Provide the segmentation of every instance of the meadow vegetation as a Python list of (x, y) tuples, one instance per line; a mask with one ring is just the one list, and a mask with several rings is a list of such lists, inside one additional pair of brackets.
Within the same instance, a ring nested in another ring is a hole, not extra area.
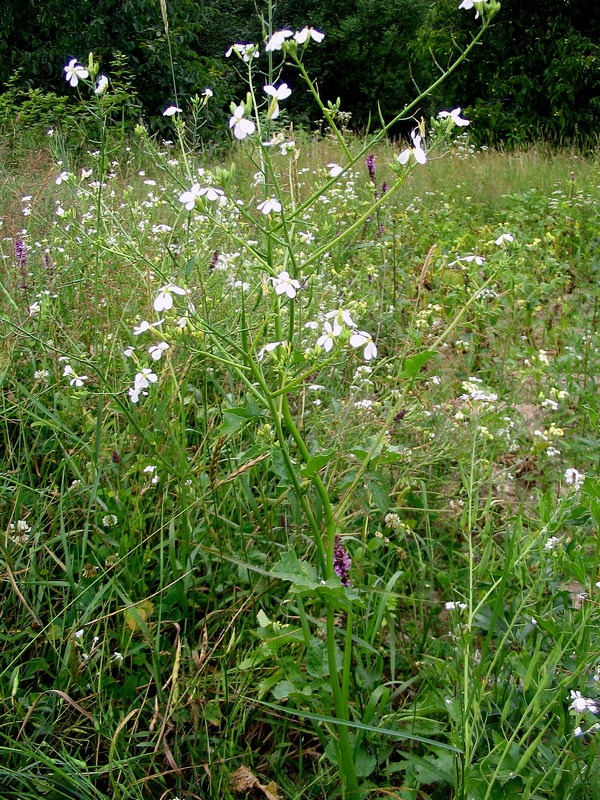
[[(376, 136), (366, 139), (345, 133), (338, 109), (324, 105), (321, 133), (294, 130), (284, 113), (286, 91), (271, 73), (264, 93), (250, 51), (232, 53), (251, 81), (248, 99), (231, 107), (230, 127), (236, 143), (219, 155), (202, 150), (197, 137), (210, 94), (174, 116), (175, 141), (152, 138), (141, 125), (130, 139), (110, 123), (111, 84), (101, 89), (96, 64), (70, 66), (93, 126), (77, 147), (57, 128), (36, 149), (5, 146), (0, 163), (0, 609), (0, 795), (4, 800), (253, 798), (397, 798), (401, 800), (593, 800), (600, 795), (600, 547), (599, 412), (600, 179), (597, 159), (541, 147), (507, 153), (473, 146), (460, 111), (416, 123), (409, 145)], [(303, 48), (319, 46), (310, 31), (271, 53), (302, 63)]]

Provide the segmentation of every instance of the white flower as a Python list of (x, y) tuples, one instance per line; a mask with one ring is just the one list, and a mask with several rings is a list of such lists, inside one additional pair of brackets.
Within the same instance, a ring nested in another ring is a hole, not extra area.
[(412, 147), (408, 147), (398, 156), (398, 160), (402, 165), (406, 165), (410, 157), (411, 153), (416, 161), (420, 164), (425, 164), (427, 159), (426, 157), (426, 153), (421, 144), (422, 140), (418, 132), (418, 128), (412, 131), (411, 136), (413, 143)]
[(201, 196), (201, 189), (200, 184), (196, 183), (187, 191), (182, 193), (179, 197), (179, 201), (185, 205), (186, 210), (190, 211), (194, 209), (195, 204), (198, 197)]
[(494, 243), (499, 246), (500, 246), (505, 242), (512, 242), (514, 241), (514, 237), (512, 234), (508, 233), (503, 233), (496, 239)]
[(293, 31), (286, 29), (281, 29), (283, 30), (276, 31), (269, 39), (266, 44), (265, 50), (269, 52), (277, 50), (281, 50), (283, 44), (286, 39), (293, 36)]
[(233, 129), (233, 134), (238, 140), (242, 140), (253, 133), (256, 127), (253, 121), (244, 117), (245, 109), (243, 105), (238, 105), (234, 110), (229, 122), (229, 127)]
[(317, 346), (321, 347), (328, 353), (332, 348), (334, 343), (334, 339), (339, 336), (342, 331), (342, 327), (335, 321), (333, 327), (330, 322), (326, 321), (324, 324), (324, 329), (322, 334), (317, 341)]
[(235, 43), (225, 52), (225, 57), (230, 57), (234, 52), (247, 63), (254, 57), (259, 57), (259, 50), (257, 44)]
[(63, 372), (63, 376), (69, 376), (70, 378), (69, 383), (71, 387), (82, 387), (85, 381), (89, 379), (87, 375), (78, 376), (69, 364), (66, 364)]
[(331, 177), (336, 177), (343, 172), (343, 167), (340, 166), (334, 163), (328, 163), (327, 166), (329, 173)]
[(137, 373), (134, 380), (134, 385), (128, 389), (128, 393), (132, 402), (137, 403), (141, 394), (146, 396), (147, 392), (143, 391), (149, 387), (151, 383), (156, 383), (158, 380), (158, 376), (149, 368), (144, 368), (142, 371)]
[(477, 255), (469, 255), (460, 259), (458, 259), (469, 263), (474, 262), (479, 266), (480, 266), (485, 262), (485, 258)]
[(164, 341), (150, 347), (149, 352), (153, 360), (157, 361), (161, 359), (163, 353), (169, 348), (169, 344)]
[(214, 187), (205, 187), (200, 189), (199, 194), (201, 196), (203, 196), (208, 200), (212, 202), (216, 201), (220, 201), (224, 197), (224, 193), (221, 189)]
[(97, 84), (95, 90), (95, 94), (102, 95), (106, 91), (109, 82), (108, 79), (105, 75), (100, 75), (98, 79)]
[(64, 182), (68, 182), (69, 178), (69, 173), (65, 171), (62, 171), (55, 181), (56, 185), (60, 185)]
[(264, 215), (268, 215), (273, 211), (277, 213), (281, 212), (282, 208), (281, 204), (276, 198), (271, 198), (260, 203), (257, 207)]
[(90, 72), (81, 65), (77, 63), (77, 59), (72, 59), (67, 66), (64, 67), (65, 77), (72, 87), (77, 87), (79, 79), (86, 79)]
[(137, 336), (149, 330), (151, 326), (149, 322), (144, 319), (138, 326), (134, 326), (133, 331), (133, 335)]
[(567, 484), (575, 486), (576, 489), (579, 489), (583, 483), (585, 479), (585, 475), (574, 468), (569, 468), (564, 472), (564, 477)]
[(295, 33), (294, 36), (295, 41), (299, 44), (304, 44), (310, 39), (314, 40), (315, 42), (320, 43), (324, 38), (325, 34), (317, 30), (312, 27), (305, 26), (302, 30)]
[(477, 5), (482, 4), (481, 0), (463, 0), (459, 5), (459, 9), (469, 10), (475, 8), (476, 12), (475, 19), (479, 18), (479, 10), (477, 10)]
[(595, 713), (599, 710), (594, 700), (581, 696), (581, 692), (571, 690), (570, 695), (572, 702), (569, 709), (582, 713), (588, 710), (593, 713)]
[(283, 83), (278, 87), (271, 85), (266, 85), (263, 87), (266, 94), (267, 94), (273, 98), (270, 104), (267, 116), (268, 119), (276, 119), (279, 115), (279, 101), (287, 99), (292, 93), (287, 83)]
[(325, 313), (325, 319), (330, 319), (334, 318), (337, 324), (343, 323), (348, 327), (352, 329), (356, 328), (356, 324), (353, 320), (349, 312), (341, 308)]
[(155, 310), (157, 311), (170, 310), (173, 306), (173, 294), (184, 296), (188, 293), (186, 290), (171, 283), (162, 287), (153, 304)]
[(298, 289), (300, 289), (300, 285), (299, 281), (290, 277), (288, 271), (281, 271), (277, 277), (271, 277), (270, 279), (275, 289), (276, 294), (279, 295), (286, 294), (291, 300), (295, 297)]
[(105, 527), (109, 527), (116, 526), (118, 522), (118, 517), (114, 514), (105, 515), (102, 519), (102, 523)]
[(170, 105), (162, 112), (164, 117), (165, 116), (170, 117), (175, 115), (176, 114), (182, 113), (182, 109), (176, 106), (172, 105)]
[(450, 117), (454, 125), (460, 127), (464, 127), (469, 125), (470, 121), (465, 119), (460, 116), (461, 112), (461, 107), (458, 107), (449, 112), (447, 111), (443, 111), (439, 112), (438, 117), (443, 119)]
[(214, 93), (211, 89), (207, 87), (202, 93), (202, 96), (206, 98), (207, 100), (212, 97), (213, 97)]
[(358, 348), (365, 345), (363, 356), (366, 361), (370, 361), (377, 356), (377, 348), (370, 334), (364, 331), (358, 331), (351, 336), (349, 342), (352, 348)]
[(258, 361), (262, 361), (265, 355), (266, 354), (272, 352), (280, 346), (287, 343), (284, 341), (277, 341), (266, 344), (262, 349), (258, 351), (257, 356)]
[(113, 656), (113, 660), (119, 662), (119, 663), (123, 662), (124, 658), (122, 654), (118, 651), (114, 651)]
[(93, 170), (91, 168), (89, 169), (82, 168), (81, 171), (81, 175), (82, 179), (85, 179), (91, 176)]

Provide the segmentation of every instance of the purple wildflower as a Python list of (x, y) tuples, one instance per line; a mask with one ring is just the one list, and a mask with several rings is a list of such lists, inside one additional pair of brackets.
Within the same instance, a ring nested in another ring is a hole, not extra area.
[(375, 163), (375, 159), (373, 155), (368, 155), (365, 162), (368, 171), (371, 182), (375, 183), (375, 176), (376, 170)]
[(24, 241), (18, 238), (15, 242), (15, 255), (18, 263), (20, 267), (25, 267), (27, 263), (27, 250)]
[(349, 586), (350, 584), (349, 574), (352, 561), (344, 546), (342, 545), (340, 536), (336, 535), (335, 539), (333, 557), (334, 555), (334, 570), (339, 577), (343, 586)]
[(388, 186), (386, 182), (384, 181), (382, 184), (381, 191), (381, 195), (383, 196), (388, 190)]

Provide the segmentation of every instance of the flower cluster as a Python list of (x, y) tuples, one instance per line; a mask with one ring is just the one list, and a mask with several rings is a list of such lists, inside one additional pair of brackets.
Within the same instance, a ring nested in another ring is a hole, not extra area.
[(145, 368), (138, 372), (135, 377), (133, 386), (128, 389), (128, 392), (131, 402), (135, 404), (139, 401), (140, 396), (147, 396), (149, 385), (158, 382), (158, 376), (149, 368)]
[(344, 546), (341, 542), (341, 537), (336, 534), (333, 555), (333, 564), (335, 572), (338, 575), (343, 586), (350, 586), (350, 577), (349, 577), (352, 560)]

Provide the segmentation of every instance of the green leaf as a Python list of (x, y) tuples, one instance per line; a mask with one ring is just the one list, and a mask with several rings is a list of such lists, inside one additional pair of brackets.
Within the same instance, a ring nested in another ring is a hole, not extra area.
[(285, 680), (277, 684), (273, 689), (272, 693), (275, 699), (279, 700), (286, 699), (293, 694), (297, 694), (299, 690), (296, 687), (291, 681)]
[(302, 468), (301, 472), (304, 477), (313, 477), (336, 457), (337, 453), (337, 450), (333, 449), (322, 453), (317, 454), (309, 459), (309, 460)]
[(436, 351), (424, 351), (408, 358), (404, 361), (401, 377), (408, 378), (414, 378), (428, 361), (437, 354)]
[(319, 584), (317, 577), (315, 568), (307, 562), (303, 562), (299, 560), (294, 551), (288, 550), (282, 556), (278, 562), (273, 566), (272, 573), (275, 577), (289, 581), (295, 586), (306, 590), (315, 589)]
[(322, 678), (329, 674), (326, 645), (324, 642), (315, 638), (311, 638), (305, 658), (305, 662), (307, 673), (313, 677), (318, 678)]

